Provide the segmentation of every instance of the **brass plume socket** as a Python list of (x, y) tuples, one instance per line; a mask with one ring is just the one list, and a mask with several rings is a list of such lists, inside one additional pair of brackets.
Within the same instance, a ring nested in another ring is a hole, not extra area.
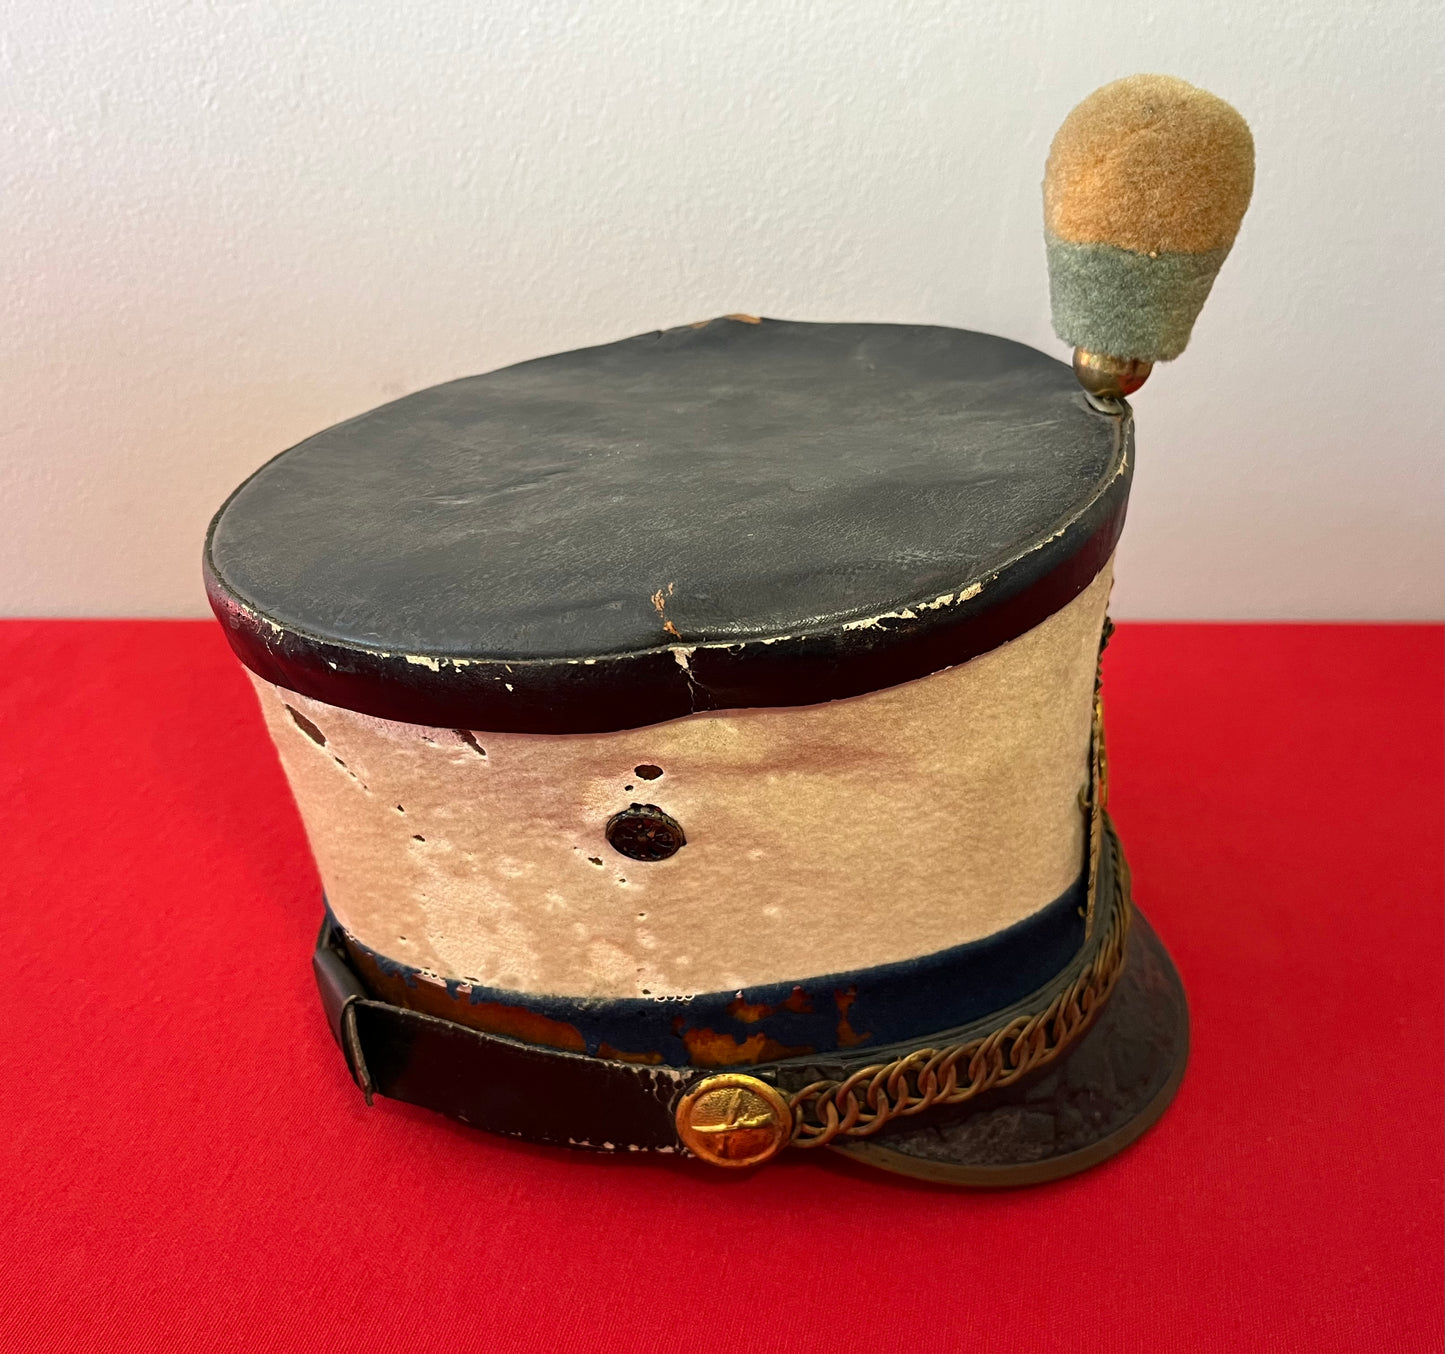
[(1117, 402), (1122, 400), (1142, 386), (1152, 370), (1154, 364), (1146, 359), (1120, 358), (1092, 352), (1076, 346), (1073, 356), (1073, 370), (1085, 392), (1093, 400)]

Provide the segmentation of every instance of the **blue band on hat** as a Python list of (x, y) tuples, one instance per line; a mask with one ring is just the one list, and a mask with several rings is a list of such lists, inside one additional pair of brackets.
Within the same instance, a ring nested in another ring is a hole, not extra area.
[(1021, 1000), (1063, 970), (1085, 942), (1087, 870), (1065, 893), (1032, 915), (991, 936), (917, 958), (852, 971), (684, 997), (590, 998), (543, 996), (432, 977), (366, 947), (342, 929), (348, 949), (368, 984), (385, 1000), (521, 1039), (607, 1058), (680, 1066), (737, 1066), (858, 1047), (879, 1047), (921, 1039), (968, 1023)]

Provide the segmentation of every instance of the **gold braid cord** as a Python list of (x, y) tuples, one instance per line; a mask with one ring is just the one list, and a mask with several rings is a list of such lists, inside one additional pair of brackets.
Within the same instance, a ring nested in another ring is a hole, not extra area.
[(1089, 882), (1087, 935), (1093, 932), (1099, 861), (1107, 835), (1114, 862), (1112, 898), (1108, 910), (1108, 929), (1091, 961), (1041, 1011), (1018, 1016), (983, 1037), (940, 1049), (923, 1048), (891, 1061), (862, 1067), (843, 1080), (818, 1080), (791, 1095), (792, 1144), (799, 1147), (821, 1147), (839, 1137), (867, 1137), (894, 1119), (917, 1114), (939, 1105), (958, 1105), (990, 1089), (1006, 1086), (1054, 1060), (1077, 1036), (1109, 996), (1124, 965), (1131, 910), (1129, 872), (1107, 811), (1107, 767), (1103, 744), (1102, 705), (1096, 691), (1091, 766), (1091, 791), (1086, 806), (1089, 816)]

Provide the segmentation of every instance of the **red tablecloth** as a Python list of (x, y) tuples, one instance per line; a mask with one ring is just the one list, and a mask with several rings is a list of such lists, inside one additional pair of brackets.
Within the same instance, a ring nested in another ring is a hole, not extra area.
[(1122, 626), (1106, 662), (1115, 809), (1135, 871), (1137, 896), (1173, 950), (1193, 1003), (1194, 1056), (1177, 1103), (1141, 1142), (1102, 1168), (1054, 1185), (997, 1194), (946, 1191), (800, 1153), (738, 1180), (678, 1161), (598, 1158), (496, 1140), (395, 1102), (364, 1106), (320, 1016), (308, 963), (321, 903), (300, 826), (247, 686), (211, 624), (163, 622), (9, 622), (0, 627), (0, 812), (3, 816), (0, 1037), (0, 1349), (730, 1351), (1369, 1350), (1377, 1354), (1440, 1348), (1442, 1317), (1442, 633), (1436, 627)]

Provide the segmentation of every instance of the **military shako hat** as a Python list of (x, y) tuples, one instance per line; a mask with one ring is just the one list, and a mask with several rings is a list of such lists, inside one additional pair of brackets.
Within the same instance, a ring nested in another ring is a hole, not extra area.
[[(1103, 315), (1098, 344), (1069, 365), (1003, 338), (936, 326), (801, 323), (732, 315), (524, 363), (418, 392), (313, 436), (257, 470), (215, 515), (204, 550), (210, 602), (253, 682), (307, 830), (326, 893), (313, 969), (331, 1028), (361, 1091), (424, 1105), (480, 1128), (563, 1147), (685, 1153), (717, 1167), (753, 1167), (785, 1151), (827, 1147), (893, 1170), (963, 1184), (1027, 1183), (1079, 1170), (1129, 1143), (1163, 1112), (1185, 1067), (1188, 1016), (1174, 966), (1131, 900), (1128, 870), (1108, 812), (1099, 669), (1112, 571), (1135, 459), (1128, 391), (1164, 356)], [(1088, 325), (1087, 294), (1125, 288), (1173, 338), (1199, 293), (1197, 269), (1130, 263), (1136, 239), (1091, 238), (1058, 142), (1046, 192), (1056, 320)], [(1219, 103), (1180, 82), (1147, 77), (1099, 92), (1109, 116), (1059, 136), (1120, 138), (1128, 115), (1200, 140), (1189, 110)], [(1118, 193), (1138, 191), (1125, 155)]]

